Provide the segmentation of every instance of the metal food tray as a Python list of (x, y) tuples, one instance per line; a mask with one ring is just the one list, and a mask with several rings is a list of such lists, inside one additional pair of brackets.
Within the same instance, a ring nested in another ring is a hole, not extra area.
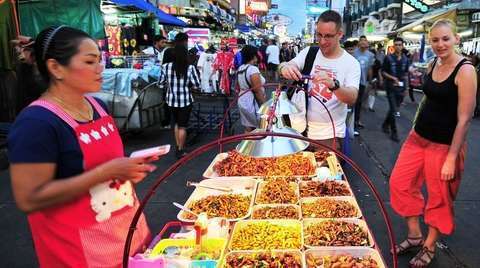
[(246, 250), (244, 251), (232, 251), (230, 252), (224, 256), (222, 261), (220, 267), (226, 268), (227, 266), (227, 258), (230, 256), (242, 256), (249, 255), (266, 253), (270, 253), (274, 256), (289, 253), (298, 256), (301, 264), (301, 267), (305, 267), (305, 260), (304, 256), (300, 250)]
[[(331, 256), (348, 254), (354, 257), (361, 258), (367, 256), (371, 256), (377, 263), (379, 268), (385, 268), (386, 266), (381, 256), (377, 250), (367, 247), (327, 247), (329, 248), (317, 249), (309, 249), (305, 251), (304, 258), (305, 256), (304, 264), (306, 268), (317, 268), (315, 267), (308, 266), (307, 259), (308, 261), (308, 256), (313, 256), (317, 258), (320, 258), (324, 256)], [(320, 268), (324, 268), (323, 264)]]
[[(209, 189), (201, 187), (197, 187), (192, 193), (184, 205), (187, 209), (193, 202), (209, 196), (215, 195), (236, 194), (249, 195), (251, 199), (250, 202), (250, 206), (248, 212), (244, 217), (231, 219), (226, 219), (231, 222), (232, 222), (248, 218), (251, 214), (254, 202), (257, 185), (257, 181), (253, 179), (246, 178), (240, 177), (232, 177), (224, 179), (207, 179), (200, 182), (200, 185), (215, 187), (226, 187), (232, 188), (233, 192), (225, 192), (225, 191)], [(188, 219), (184, 217), (184, 213), (189, 213), (180, 210), (176, 217), (181, 221), (186, 222), (195, 222), (195, 220)]]
[[(303, 222), (303, 229), (302, 231), (304, 239), (303, 243), (306, 248), (309, 249), (318, 249), (331, 248), (331, 246), (315, 246), (307, 245), (305, 241), (305, 230), (309, 225), (319, 223), (326, 221), (337, 221), (353, 223), (360, 226), (364, 232), (366, 232), (368, 237), (369, 243), (368, 247), (374, 247), (375, 243), (372, 235), (365, 221), (360, 219), (350, 218), (333, 218), (327, 219), (329, 218), (321, 219), (313, 219), (309, 218), (311, 219), (304, 219)], [(349, 247), (366, 247), (364, 246), (346, 246)]]
[(281, 250), (300, 250), (304, 248), (303, 244), (304, 240), (303, 235), (303, 231), (302, 222), (299, 220), (294, 220), (283, 219), (279, 220), (243, 220), (236, 222), (233, 228), (228, 245), (228, 249), (229, 251), (233, 251), (236, 249), (232, 249), (232, 245), (233, 239), (237, 234), (239, 229), (249, 224), (253, 224), (257, 223), (268, 222), (272, 224), (289, 227), (294, 227), (299, 230), (298, 231), (300, 235), (300, 248), (290, 249), (278, 249)]
[(296, 195), (297, 197), (297, 202), (293, 203), (258, 203), (257, 200), (262, 192), (264, 187), (264, 185), (268, 182), (263, 181), (258, 184), (258, 187), (257, 192), (255, 198), (255, 205), (262, 205), (281, 204), (299, 204), (300, 200), (299, 184), (295, 182), (289, 182), (290, 186), (294, 186)]
[[(362, 217), (362, 213), (360, 208), (355, 198), (351, 196), (327, 196), (325, 197), (310, 197), (302, 198), (300, 204), (301, 204), (302, 218), (306, 219), (308, 217), (304, 217), (303, 210), (303, 204), (306, 203), (312, 203), (318, 200), (325, 199), (335, 200), (342, 201), (346, 201), (355, 207), (355, 208), (357, 212), (355, 217), (347, 217), (350, 218), (356, 218), (360, 219)], [(321, 217), (314, 217), (317, 218), (323, 218)]]
[[(297, 212), (298, 218), (297, 216), (297, 220), (299, 220), (303, 217), (302, 216), (301, 210), (299, 205), (291, 204), (257, 204), (259, 205), (254, 205), (251, 216), (252, 219), (256, 219), (257, 218), (254, 218), (255, 211), (263, 208), (267, 208), (286, 207), (294, 207)], [(277, 219), (281, 220), (278, 218), (270, 218), (273, 219)], [(257, 219), (259, 220), (261, 220), (262, 219)]]
[[(353, 192), (348, 181), (344, 180), (327, 180), (323, 179), (324, 180), (301, 181), (299, 183), (299, 190), (300, 198), (306, 198), (315, 197), (315, 196), (306, 197), (302, 197), (300, 189), (302, 188), (302, 185), (305, 185), (310, 182), (320, 182), (333, 181), (346, 186), (350, 193), (348, 196), (354, 197)], [(321, 197), (328, 197), (331, 195), (326, 195), (324, 196), (318, 196)]]
[[(229, 153), (221, 153), (216, 155), (216, 156), (203, 174), (203, 177), (208, 179), (219, 178), (231, 178), (231, 176), (221, 176), (214, 171), (214, 166), (219, 162), (227, 158), (228, 154)], [(309, 152), (302, 152), (302, 155), (310, 159), (311, 162), (313, 167), (315, 168), (317, 164), (313, 153)], [(237, 177), (259, 179), (266, 176), (260, 175), (252, 175), (248, 176), (235, 176)], [(294, 177), (315, 177), (316, 175), (316, 171), (315, 174), (305, 175), (291, 175)], [(274, 177), (285, 177), (285, 175), (281, 175), (283, 176), (271, 176)]]

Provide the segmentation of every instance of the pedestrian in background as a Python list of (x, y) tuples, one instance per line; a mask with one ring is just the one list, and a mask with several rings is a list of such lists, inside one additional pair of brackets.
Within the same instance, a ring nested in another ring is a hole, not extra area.
[(277, 70), (278, 66), (280, 63), (280, 50), (278, 46), (276, 45), (276, 41), (272, 39), (271, 38), (268, 42), (268, 46), (266, 50), (267, 60), (267, 77), (269, 81), (278, 81), (278, 75)]
[[(455, 46), (461, 41), (453, 21), (442, 19), (435, 22), (430, 29), (429, 42), (436, 57), (428, 66), (427, 73), (422, 89), (425, 94), (425, 102), (419, 110), (414, 127), (407, 138), (402, 148), (390, 178), (390, 195), (392, 207), (396, 213), (405, 218), (408, 229), (407, 239), (396, 246), (397, 254), (402, 254), (411, 249), (417, 247), (422, 248), (410, 262), (410, 267), (427, 267), (431, 262), (435, 254), (436, 243), (442, 235), (451, 235), (455, 229), (453, 204), (460, 185), (464, 164), (466, 145), (465, 141), (475, 105), (475, 97), (477, 89), (476, 72), (470, 61), (455, 52)], [(428, 227), (428, 235), (424, 240), (419, 219), (422, 214)], [(422, 187), (425, 182), (428, 195), (426, 203), (422, 193)]]
[(172, 49), (175, 56), (173, 62), (164, 64), (159, 79), (159, 84), (163, 85), (167, 89), (166, 98), (166, 102), (173, 116), (174, 122), (174, 135), (176, 143), (176, 155), (178, 159), (186, 155), (185, 148), (185, 143), (187, 134), (186, 129), (187, 129), (193, 102), (192, 90), (200, 88), (200, 80), (195, 66), (189, 64), (187, 47), (181, 44), (178, 44)]
[(355, 105), (355, 128), (354, 135), (357, 136), (359, 135), (359, 130), (365, 127), (360, 121), (360, 117), (362, 108), (363, 97), (366, 89), (368, 85), (372, 78), (372, 68), (375, 59), (375, 55), (369, 51), (369, 44), (366, 36), (360, 36), (358, 46), (354, 52), (354, 56), (360, 64), (361, 70), (361, 75), (359, 88), (358, 95)]
[[(238, 100), (238, 104), (240, 115), (241, 123), (244, 127), (246, 132), (250, 132), (259, 126), (259, 119), (257, 115), (257, 112), (260, 106), (266, 101), (265, 92), (263, 86), (265, 83), (265, 78), (261, 75), (260, 71), (256, 65), (258, 64), (258, 50), (255, 46), (246, 45), (241, 51), (244, 62), (238, 69), (237, 74), (237, 79), (240, 91), (239, 94), (243, 94)], [(251, 91), (246, 93), (244, 94), (245, 91)]]
[(385, 133), (390, 133), (390, 137), (394, 142), (399, 142), (398, 134), (397, 130), (395, 117), (399, 117), (400, 115), (399, 111), (400, 105), (403, 102), (404, 96), (408, 86), (408, 67), (409, 62), (407, 56), (402, 52), (404, 47), (404, 42), (402, 38), (398, 37), (394, 39), (394, 53), (390, 54), (385, 57), (382, 69), (382, 74), (384, 78), (384, 87), (386, 91), (389, 104), (389, 110), (383, 123), (382, 128)]
[(282, 47), (280, 50), (280, 62), (285, 62), (290, 61), (293, 57), (294, 59), (293, 52), (288, 45), (287, 41), (282, 43)]

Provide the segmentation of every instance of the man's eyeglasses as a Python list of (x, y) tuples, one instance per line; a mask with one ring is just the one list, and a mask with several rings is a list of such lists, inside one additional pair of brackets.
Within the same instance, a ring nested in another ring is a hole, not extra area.
[(323, 35), (319, 33), (316, 33), (316, 36), (317, 40), (325, 39), (323, 40), (328, 41), (332, 41), (337, 35), (337, 33), (333, 34), (327, 34)]

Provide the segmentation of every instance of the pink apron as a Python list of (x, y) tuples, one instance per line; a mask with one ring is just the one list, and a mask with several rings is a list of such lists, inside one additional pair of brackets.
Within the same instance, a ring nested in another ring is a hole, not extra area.
[[(89, 189), (89, 192), (69, 202), (29, 214), (28, 216), (37, 255), (41, 267), (121, 267), (124, 246), (131, 221), (139, 203), (131, 183), (115, 180), (111, 180), (97, 185)], [(38, 100), (30, 104), (43, 107), (57, 115), (74, 130), (83, 155), (83, 163), (85, 171), (92, 169), (101, 164), (118, 157), (124, 157), (123, 145), (118, 131), (113, 120), (97, 102), (93, 97), (86, 97), (101, 117), (89, 123), (80, 124), (55, 104), (44, 100)], [(150, 237), (150, 233), (143, 214), (137, 225), (131, 248), (131, 255), (142, 249)]]

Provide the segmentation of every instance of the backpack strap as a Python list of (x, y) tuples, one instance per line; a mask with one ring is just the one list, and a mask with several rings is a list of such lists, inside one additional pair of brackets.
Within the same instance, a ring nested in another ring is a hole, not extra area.
[(319, 47), (317, 46), (313, 46), (309, 47), (308, 53), (307, 53), (304, 66), (301, 72), (304, 75), (310, 75), (316, 56), (319, 50)]

